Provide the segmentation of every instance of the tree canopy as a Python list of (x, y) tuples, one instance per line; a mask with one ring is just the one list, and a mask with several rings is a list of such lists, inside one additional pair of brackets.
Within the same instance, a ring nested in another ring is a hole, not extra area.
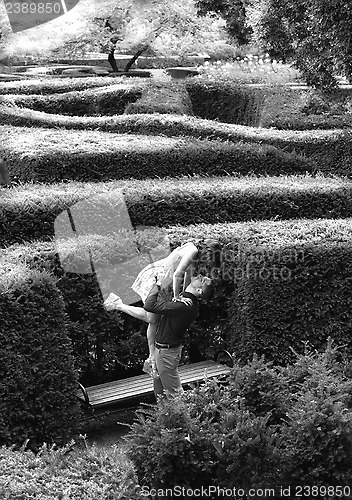
[(350, 80), (352, 76), (352, 2), (348, 0), (257, 0), (252, 9), (252, 20), (253, 30), (255, 34), (254, 41), (273, 57), (285, 60), (292, 60), (300, 71), (308, 84), (318, 88), (329, 90), (337, 85), (336, 75), (344, 75)]
[(7, 36), (7, 52), (14, 54), (20, 48), (21, 53), (25, 52), (24, 45), (30, 55), (36, 55), (41, 59), (54, 56), (79, 57), (88, 51), (104, 52), (110, 54), (114, 52), (127, 53), (136, 53), (150, 47), (155, 53), (165, 55), (181, 55), (192, 52), (202, 52), (227, 38), (223, 28), (224, 22), (219, 17), (209, 16), (198, 17), (194, 0), (122, 0), (118, 2), (111, 0), (101, 0), (97, 3), (92, 0), (83, 0), (65, 19), (53, 21), (44, 26)]

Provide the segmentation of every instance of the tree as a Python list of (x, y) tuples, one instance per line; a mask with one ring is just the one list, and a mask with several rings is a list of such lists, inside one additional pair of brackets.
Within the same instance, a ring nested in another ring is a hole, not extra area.
[(329, 90), (337, 86), (336, 75), (342, 74), (348, 78), (352, 79), (352, 3), (348, 0), (257, 0), (256, 8), (252, 12), (252, 25), (255, 39), (258, 44), (273, 57), (285, 60), (292, 60), (303, 76), (308, 84), (323, 90)]
[(134, 52), (133, 56), (126, 66), (124, 71), (128, 71), (142, 53), (149, 49), (164, 55), (181, 54), (188, 51), (201, 50), (224, 37), (223, 24), (219, 18), (209, 16), (199, 17), (193, 0), (140, 0), (122, 6), (120, 1), (118, 6), (114, 6), (103, 18), (99, 9), (99, 18), (93, 18), (90, 28), (91, 33), (96, 32), (93, 41), (99, 45), (101, 49), (109, 53), (109, 61), (112, 67), (116, 71), (117, 67), (114, 55), (115, 50)]
[(199, 15), (206, 15), (212, 12), (221, 16), (226, 22), (226, 29), (230, 36), (240, 45), (247, 44), (250, 40), (252, 31), (251, 27), (246, 24), (246, 2), (243, 0), (198, 0), (196, 3)]
[[(76, 8), (75, 15), (68, 16), (64, 23), (59, 21), (48, 23), (52, 26), (44, 26), (32, 30), (11, 36), (8, 40), (8, 51), (13, 53), (15, 50), (29, 53), (41, 60), (62, 57), (78, 58), (88, 51), (106, 52), (113, 71), (118, 70), (115, 58), (115, 52), (134, 54), (125, 68), (127, 72), (140, 55), (147, 50), (167, 56), (176, 54), (181, 55), (188, 52), (203, 51), (218, 41), (225, 38), (224, 23), (220, 18), (212, 16), (199, 17), (193, 0), (118, 0), (100, 0), (99, 4), (91, 0), (82, 0), (86, 8)], [(28, 33), (36, 31), (37, 47), (34, 42), (35, 37)]]

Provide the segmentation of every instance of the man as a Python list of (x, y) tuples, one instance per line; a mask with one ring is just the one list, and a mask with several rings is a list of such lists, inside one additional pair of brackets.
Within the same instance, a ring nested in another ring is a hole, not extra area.
[(208, 298), (212, 291), (212, 279), (200, 275), (192, 277), (190, 283), (182, 294), (181, 299), (166, 301), (160, 293), (160, 284), (156, 283), (151, 290), (146, 300), (143, 308), (124, 304), (119, 297), (112, 304), (106, 306), (107, 310), (116, 309), (142, 320), (147, 321), (147, 311), (161, 315), (155, 338), (155, 362), (159, 377), (154, 378), (154, 391), (156, 398), (163, 394), (175, 394), (182, 390), (178, 369), (185, 334), (192, 321), (197, 317), (199, 310), (198, 298)]

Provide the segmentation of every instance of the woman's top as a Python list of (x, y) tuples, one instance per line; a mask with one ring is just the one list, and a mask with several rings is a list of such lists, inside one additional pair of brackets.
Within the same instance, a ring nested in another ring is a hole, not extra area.
[(183, 254), (182, 250), (187, 246), (194, 245), (194, 241), (188, 241), (176, 248), (165, 258), (150, 264), (143, 269), (138, 275), (131, 287), (141, 298), (143, 302), (144, 302), (156, 280), (156, 276), (161, 285), (161, 288), (165, 290), (172, 288), (173, 275), (177, 267), (181, 260)]

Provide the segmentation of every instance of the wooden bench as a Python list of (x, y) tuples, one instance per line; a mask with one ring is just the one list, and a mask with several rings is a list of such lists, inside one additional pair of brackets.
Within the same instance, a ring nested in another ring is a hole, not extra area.
[[(85, 388), (82, 384), (79, 384), (80, 390), (78, 397), (85, 406), (86, 410), (92, 411), (104, 409), (115, 406), (131, 406), (141, 400), (149, 397), (153, 397), (153, 381), (149, 374), (144, 374), (135, 376)], [(218, 361), (221, 354), (225, 354), (233, 367), (233, 360), (231, 354), (226, 351), (222, 350), (216, 353), (214, 360), (208, 360), (179, 366), (179, 371), (182, 385), (185, 386), (191, 383), (198, 382), (207, 378), (220, 377), (229, 373), (232, 369), (227, 365)]]

